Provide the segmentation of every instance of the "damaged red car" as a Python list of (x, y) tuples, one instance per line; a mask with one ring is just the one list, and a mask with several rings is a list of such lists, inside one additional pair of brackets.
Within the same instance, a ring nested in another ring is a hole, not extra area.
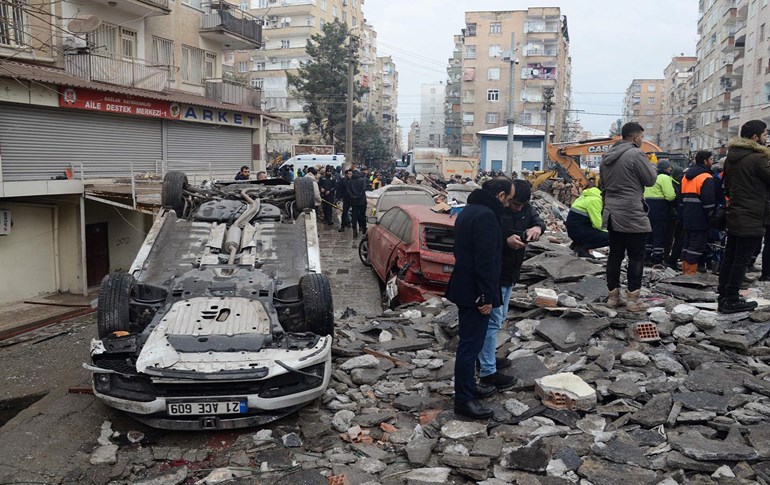
[(418, 205), (404, 205), (391, 208), (377, 221), (370, 225), (365, 236), (359, 244), (359, 257), (364, 264), (373, 268), (381, 281), (385, 283), (389, 303), (398, 303), (421, 302), (436, 296), (444, 295), (455, 262), (453, 253), (454, 241), (454, 218), (448, 214), (435, 212), (429, 207)]

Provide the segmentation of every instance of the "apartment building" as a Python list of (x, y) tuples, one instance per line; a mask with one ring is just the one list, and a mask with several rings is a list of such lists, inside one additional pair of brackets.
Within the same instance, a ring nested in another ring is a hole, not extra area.
[(424, 148), (438, 148), (444, 146), (445, 122), (445, 102), (446, 92), (444, 82), (439, 83), (421, 84), (420, 107), (420, 130), (419, 137), (416, 141), (416, 146)]
[[(302, 100), (296, 97), (289, 87), (287, 73), (297, 74), (300, 64), (311, 60), (306, 51), (306, 45), (311, 36), (321, 33), (324, 25), (337, 19), (346, 24), (360, 38), (366, 31), (362, 9), (365, 0), (251, 0), (246, 7), (250, 14), (257, 17), (263, 24), (264, 43), (260, 49), (236, 53), (237, 74), (247, 79), (251, 86), (263, 89), (263, 109), (278, 117), (288, 119), (288, 123), (270, 123), (269, 130), (268, 151), (273, 152), (290, 152), (292, 145), (298, 142), (301, 134), (300, 125), (306, 121)], [(376, 66), (363, 63), (359, 76), (366, 75)]]
[(151, 224), (153, 208), (138, 206), (129, 186), (126, 194), (103, 195), (90, 187), (104, 180), (111, 183), (118, 179), (135, 180), (138, 174), (160, 175), (165, 170), (176, 169), (229, 178), (244, 164), (258, 168), (263, 162), (264, 122), (257, 91), (222, 79), (221, 66), (223, 50), (252, 48), (261, 45), (261, 25), (229, 3), (217, 1), (172, 0), (72, 1), (31, 0), (4, 4), (0, 10), (0, 208), (3, 224), (0, 233), (0, 288), (0, 303), (26, 298), (39, 293), (57, 291), (81, 291), (100, 282), (105, 273), (128, 269)]
[(569, 35), (566, 18), (557, 6), (523, 10), (466, 12), (463, 39), (461, 94), (462, 104), (462, 155), (478, 155), (480, 150), (476, 134), (481, 131), (505, 125), (507, 121), (510, 64), (503, 59), (503, 52), (511, 50), (511, 36), (515, 34), (515, 50), (519, 63), (515, 70), (515, 95), (514, 118), (517, 124), (544, 131), (546, 126), (546, 112), (543, 108), (543, 88), (553, 88), (555, 105), (548, 115), (549, 130), (553, 141), (563, 141), (571, 107), (571, 60), (569, 54)]
[(663, 115), (662, 122), (661, 146), (665, 151), (690, 152), (690, 135), (693, 125), (693, 121), (690, 115), (690, 106), (688, 102), (694, 67), (697, 61), (697, 57), (681, 56), (675, 56), (664, 70), (664, 82), (662, 104), (662, 111)]
[(634, 79), (626, 90), (624, 102), (624, 122), (634, 121), (641, 124), (645, 131), (645, 139), (660, 145), (662, 136), (661, 131), (663, 116), (662, 108), (663, 104), (664, 79)]
[(408, 133), (407, 144), (407, 151), (412, 151), (416, 146), (417, 141), (420, 135), (420, 125), (418, 121), (413, 121), (410, 126), (410, 129)]
[(459, 155), (462, 151), (462, 135), (463, 131), (462, 120), (462, 97), (461, 99), (462, 76), (463, 36), (459, 35), (454, 35), (454, 48), (452, 57), (448, 59), (447, 74), (447, 79), (445, 103), (445, 141), (444, 146), (449, 149), (451, 155)]
[(730, 103), (731, 113), (728, 131), (730, 136), (737, 136), (741, 125), (752, 119), (761, 119), (770, 125), (770, 7), (767, 0), (741, 0), (736, 2), (736, 18), (740, 20), (735, 25), (735, 41), (733, 65), (733, 81)]
[(397, 114), (398, 102), (398, 88), (399, 78), (396, 66), (391, 56), (382, 56), (377, 58), (376, 63), (376, 71), (377, 75), (380, 79), (380, 87), (377, 93), (377, 100), (379, 108), (380, 117), (378, 122), (382, 129), (382, 136), (391, 154), (397, 154), (400, 150), (401, 144), (398, 135), (398, 118)]

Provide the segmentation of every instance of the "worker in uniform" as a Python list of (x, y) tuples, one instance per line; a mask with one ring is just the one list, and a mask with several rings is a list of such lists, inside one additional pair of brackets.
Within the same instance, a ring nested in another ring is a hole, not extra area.
[(572, 243), (569, 248), (573, 250), (581, 257), (591, 257), (588, 250), (608, 246), (609, 242), (608, 232), (602, 228), (602, 214), (603, 204), (601, 191), (595, 187), (590, 187), (585, 189), (572, 205), (566, 220), (566, 228)]
[(708, 216), (715, 206), (715, 185), (711, 170), (714, 155), (709, 151), (700, 151), (696, 153), (695, 164), (686, 170), (681, 183), (682, 205), (683, 248), (681, 253), (683, 274), (688, 275), (696, 274), (708, 240), (709, 229)]
[(677, 198), (671, 175), (672, 168), (670, 163), (664, 160), (657, 163), (657, 175), (655, 184), (651, 187), (645, 187), (644, 196), (648, 209), (648, 215), (652, 231), (647, 235), (646, 244), (646, 260), (652, 264), (662, 264), (671, 214), (671, 206)]

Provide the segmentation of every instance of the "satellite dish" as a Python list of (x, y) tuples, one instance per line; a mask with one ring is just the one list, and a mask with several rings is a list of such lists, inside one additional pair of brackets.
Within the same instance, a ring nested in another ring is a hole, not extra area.
[(94, 15), (86, 15), (88, 16), (73, 18), (67, 24), (67, 30), (73, 33), (79, 34), (92, 32), (99, 28), (101, 24), (101, 19)]
[(533, 76), (539, 76), (540, 74), (540, 70), (536, 68), (533, 68), (531, 72)]

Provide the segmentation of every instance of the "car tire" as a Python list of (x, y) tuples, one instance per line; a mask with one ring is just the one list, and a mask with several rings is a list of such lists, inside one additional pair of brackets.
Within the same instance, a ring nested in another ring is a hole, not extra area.
[(360, 259), (364, 266), (368, 267), (372, 267), (372, 264), (369, 258), (368, 239), (365, 234), (359, 244), (358, 250), (358, 254)]
[(116, 331), (129, 331), (130, 327), (129, 316), (129, 306), (131, 293), (135, 284), (135, 279), (131, 273), (111, 273), (104, 277), (101, 283), (98, 300), (97, 317), (97, 326), (99, 339), (104, 338)]
[(304, 312), (304, 330), (323, 336), (332, 336), (334, 332), (334, 319), (331, 287), (327, 276), (320, 274), (312, 273), (303, 276), (300, 282), (300, 294), (303, 302)]
[(296, 207), (298, 211), (303, 211), (306, 209), (311, 209), (315, 207), (315, 201), (314, 184), (312, 179), (305, 177), (301, 177), (294, 180), (294, 187)]
[(180, 171), (168, 171), (164, 177), (161, 196), (161, 203), (163, 208), (173, 209), (179, 218), (184, 217), (185, 202), (184, 199), (184, 191), (188, 185), (188, 180), (186, 174)]

